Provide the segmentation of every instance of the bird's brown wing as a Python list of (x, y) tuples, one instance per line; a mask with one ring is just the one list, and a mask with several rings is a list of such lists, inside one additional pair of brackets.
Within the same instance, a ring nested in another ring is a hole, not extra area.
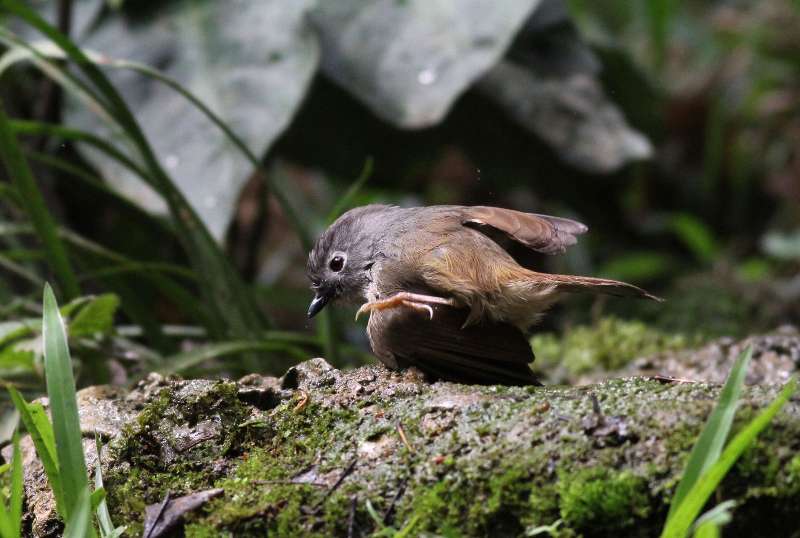
[(527, 340), (520, 330), (510, 324), (493, 322), (488, 320), (462, 328), (468, 314), (467, 310), (436, 305), (434, 309), (434, 318), (429, 320), (426, 313), (404, 308), (372, 312), (370, 318), (368, 331), (373, 350), (380, 360), (389, 367), (396, 368), (415, 366), (432, 377), (455, 382), (480, 384), (539, 385), (529, 366), (534, 361), (534, 355)]
[(585, 232), (589, 229), (579, 222), (564, 218), (528, 213), (507, 209), (483, 206), (465, 207), (462, 218), (462, 225), (479, 230), (506, 248), (509, 240), (519, 243), (529, 249), (546, 254), (555, 254), (564, 252), (567, 246), (575, 244), (577, 240), (576, 236)]

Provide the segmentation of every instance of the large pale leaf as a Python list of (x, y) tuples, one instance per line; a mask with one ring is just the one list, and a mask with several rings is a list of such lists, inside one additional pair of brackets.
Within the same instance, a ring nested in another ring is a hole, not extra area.
[(597, 77), (601, 67), (591, 50), (581, 39), (571, 22), (564, 0), (542, 0), (542, 3), (518, 34), (506, 58), (496, 64), (478, 84), (478, 90), (501, 106), (520, 125), (540, 138), (554, 149), (562, 159), (574, 166), (593, 173), (606, 173), (616, 170), (630, 161), (648, 158), (652, 153), (651, 145), (645, 137), (627, 124), (622, 114), (606, 96)]
[[(73, 0), (70, 4), (70, 36), (83, 36), (96, 21), (106, 4), (106, 0)], [(29, 0), (30, 7), (35, 8), (45, 20), (52, 25), (59, 26), (59, 11), (62, 7), (62, 2), (55, 2), (51, 0)], [(41, 37), (38, 33), (29, 26), (21, 24), (19, 20), (12, 19), (11, 24), (12, 29), (27, 39), (35, 39)]]
[(322, 68), (326, 74), (369, 106), (375, 114), (400, 127), (419, 128), (434, 125), (444, 117), (456, 99), (501, 58), (518, 30), (538, 4), (540, 0), (505, 0), (501, 2), (490, 0), (378, 0), (366, 2), (359, 0), (321, 1), (312, 14), (312, 21), (318, 30), (322, 46)]
[[(257, 155), (262, 154), (289, 123), (317, 66), (318, 48), (316, 40), (305, 24), (305, 15), (313, 0), (285, 1), (280, 0), (217, 2), (210, 0), (151, 3), (153, 11), (129, 17), (121, 13), (114, 14), (81, 44), (111, 58), (137, 61), (160, 69), (193, 92), (229, 125)], [(252, 172), (252, 167), (215, 126), (183, 97), (161, 83), (133, 72), (120, 70), (109, 73), (141, 123), (159, 158), (216, 238), (224, 234), (241, 187)], [(95, 151), (85, 147), (86, 153), (119, 190), (150, 210), (162, 211), (164, 206), (160, 198), (127, 170)], [(68, 108), (68, 121), (114, 140), (120, 134), (111, 132), (88, 110), (77, 105)]]
[(497, 102), (516, 122), (542, 139), (556, 151), (563, 160), (577, 167), (591, 172), (604, 173), (614, 171), (630, 161), (651, 157), (652, 148), (646, 137), (628, 126), (622, 114), (606, 97), (599, 82), (593, 77), (582, 73), (541, 77), (519, 64), (505, 61), (495, 66), (480, 84), (481, 91)]

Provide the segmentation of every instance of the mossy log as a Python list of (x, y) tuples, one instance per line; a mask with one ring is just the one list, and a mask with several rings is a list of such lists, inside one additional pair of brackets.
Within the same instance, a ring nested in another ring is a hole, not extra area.
[[(368, 536), (383, 526), (406, 530), (406, 536), (521, 536), (528, 530), (557, 522), (554, 536), (658, 536), (671, 497), (693, 443), (718, 397), (720, 385), (706, 382), (677, 382), (655, 377), (621, 378), (579, 387), (487, 387), (428, 382), (413, 371), (391, 372), (378, 365), (340, 372), (319, 358), (294, 367), (281, 379), (251, 375), (237, 382), (164, 378), (153, 374), (130, 392), (97, 386), (80, 392), (80, 406), (89, 463), (94, 466), (94, 430), (109, 443), (102, 460), (111, 513), (116, 525), (128, 525), (128, 536), (141, 535), (146, 505), (217, 487), (223, 491), (183, 517), (185, 536)], [(800, 524), (800, 408), (795, 397), (725, 478), (712, 504), (729, 498), (739, 501), (727, 531), (736, 536), (798, 536)], [(60, 530), (41, 470), (26, 442), (27, 531), (36, 536), (58, 535)], [(737, 430), (775, 397), (781, 383), (746, 387), (734, 426)], [(780, 354), (757, 348), (754, 364)], [(791, 346), (800, 350), (800, 340), (795, 336)]]

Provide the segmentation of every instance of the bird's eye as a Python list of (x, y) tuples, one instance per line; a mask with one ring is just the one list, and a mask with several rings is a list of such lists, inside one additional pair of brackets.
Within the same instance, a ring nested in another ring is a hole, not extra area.
[(337, 255), (332, 258), (329, 263), (329, 266), (332, 271), (337, 272), (341, 271), (344, 266), (344, 257)]

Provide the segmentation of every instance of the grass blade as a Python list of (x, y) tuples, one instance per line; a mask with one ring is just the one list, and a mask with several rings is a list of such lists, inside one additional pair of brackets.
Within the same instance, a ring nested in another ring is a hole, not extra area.
[(158, 369), (159, 373), (166, 375), (180, 372), (196, 366), (212, 359), (235, 354), (260, 351), (271, 352), (280, 351), (291, 355), (300, 360), (304, 359), (307, 355), (302, 349), (284, 342), (261, 341), (242, 341), (226, 342), (204, 345), (187, 352), (179, 353), (165, 359), (162, 367)]
[(35, 181), (15, 136), (12, 132), (1, 100), (0, 103), (0, 155), (5, 164), (8, 174), (20, 195), (25, 210), (28, 216), (45, 248), (47, 262), (57, 277), (60, 285), (66, 297), (71, 298), (78, 296), (80, 292), (77, 278), (72, 269), (67, 255), (67, 251), (58, 234), (56, 224), (48, 211), (41, 193)]
[(87, 469), (84, 457), (77, 405), (75, 384), (64, 324), (52, 289), (47, 285), (44, 290), (43, 305), (43, 328), (45, 376), (55, 439), (56, 451), (64, 496), (67, 522), (72, 520), (76, 510), (83, 510), (77, 503), (88, 487)]
[(30, 436), (46, 474), (55, 498), (58, 513), (64, 516), (64, 497), (59, 470), (54, 437), (52, 426), (42, 405), (38, 403), (28, 404), (17, 390), (8, 384), (7, 389), (15, 406), (20, 413), (20, 417)]
[(49, 168), (62, 173), (55, 176), (61, 180), (64, 176), (76, 178), (96, 191), (108, 198), (114, 203), (144, 220), (157, 226), (166, 233), (174, 235), (174, 230), (168, 225), (167, 221), (155, 217), (127, 198), (108, 186), (103, 180), (86, 172), (81, 168), (63, 159), (39, 152), (30, 151), (25, 154), (29, 160), (45, 165)]
[(14, 133), (20, 135), (32, 135), (54, 137), (64, 140), (82, 143), (92, 146), (134, 173), (147, 182), (147, 172), (112, 145), (99, 137), (84, 131), (55, 124), (27, 120), (11, 119), (10, 124)]
[[(141, 269), (141, 277), (149, 281), (167, 298), (182, 309), (187, 316), (194, 318), (211, 332), (212, 322), (205, 306), (188, 290), (172, 278), (168, 278), (167, 274), (183, 277), (193, 282), (197, 281), (197, 276), (189, 270), (179, 266), (159, 264), (157, 272), (148, 264), (142, 265), (115, 251), (111, 250), (67, 229), (62, 228), (58, 230), (63, 240), (71, 246), (79, 251), (80, 257), (84, 262), (97, 259), (93, 264), (99, 265), (101, 260), (108, 260), (128, 269), (136, 266)], [(146, 309), (135, 310), (135, 306), (140, 302), (131, 287), (113, 275), (105, 273), (106, 269), (99, 269), (97, 273), (92, 273), (88, 276), (106, 279), (108, 286), (122, 298), (122, 308), (133, 319), (144, 326), (148, 320), (158, 326), (150, 311)], [(16, 224), (0, 223), (0, 236), (10, 236), (36, 233), (28, 224)], [(151, 330), (147, 336), (153, 343), (160, 340), (153, 335)], [(118, 272), (131, 272), (130, 269)]]
[(268, 325), (251, 294), (192, 207), (164, 171), (132, 113), (120, 95), (107, 78), (85, 53), (67, 37), (49, 24), (24, 3), (18, 0), (0, 0), (0, 4), (46, 36), (68, 56), (94, 86), (101, 97), (97, 101), (122, 129), (140, 154), (149, 184), (162, 195), (173, 217), (180, 240), (195, 270), (206, 285), (201, 288), (206, 297), (206, 301), (215, 318), (215, 332), (218, 336), (227, 334), (236, 337), (255, 338), (262, 329)]
[[(101, 536), (105, 536), (113, 531), (114, 529), (105, 499), (102, 499), (98, 504), (96, 511), (96, 516)], [(95, 491), (100, 490), (104, 488), (102, 473), (101, 457), (102, 455), (102, 446), (99, 435), (95, 433), (95, 443), (97, 458), (95, 466), (94, 483), (94, 487)]]
[(368, 157), (361, 172), (355, 181), (350, 185), (348, 189), (338, 200), (327, 216), (326, 223), (330, 224), (340, 216), (343, 212), (351, 207), (354, 200), (357, 195), (372, 175), (373, 169), (373, 161), (372, 157)]
[(10, 514), (2, 500), (0, 500), (0, 538), (17, 538), (18, 534), (15, 532), (15, 528)]
[(784, 387), (778, 396), (771, 404), (740, 431), (725, 448), (718, 461), (711, 466), (694, 484), (692, 488), (686, 495), (683, 501), (668, 519), (662, 532), (661, 538), (684, 538), (705, 504), (730, 469), (744, 451), (770, 422), (795, 391), (798, 380), (793, 377)]
[(14, 527), (14, 536), (20, 537), (20, 529), (22, 518), (23, 494), (23, 477), (22, 456), (20, 448), (19, 434), (16, 431), (12, 439), (13, 449), (11, 482), (10, 515), (11, 523)]
[(726, 382), (720, 394), (718, 402), (693, 448), (690, 454), (681, 480), (672, 499), (668, 518), (672, 516), (683, 501), (687, 494), (707, 469), (717, 461), (727, 438), (733, 421), (747, 370), (752, 353), (752, 349), (749, 345), (738, 357), (733, 366)]
[(721, 535), (721, 528), (732, 520), (731, 510), (736, 506), (736, 501), (732, 500), (728, 500), (717, 505), (698, 518), (694, 526), (694, 538), (719, 538)]
[[(98, 502), (95, 511), (101, 538), (113, 538), (121, 535), (126, 527), (115, 528), (111, 519), (106, 500), (104, 495)], [(95, 440), (97, 455), (97, 462), (95, 468), (95, 477), (94, 482), (95, 492), (101, 491), (105, 491), (103, 482), (101, 461), (102, 451), (102, 446), (99, 435), (95, 434)]]
[(19, 538), (21, 534), (23, 489), (22, 458), (19, 443), (19, 437), (16, 430), (12, 436), (13, 452), (11, 467), (10, 502), (7, 510), (4, 501), (0, 500), (0, 538)]
[(263, 170), (263, 165), (256, 155), (251, 151), (242, 139), (231, 130), (223, 120), (190, 91), (175, 80), (163, 73), (146, 65), (131, 61), (110, 59), (99, 55), (95, 60), (100, 64), (112, 67), (132, 70), (150, 77), (164, 84), (184, 97), (218, 127), (229, 140), (245, 157), (256, 170), (262, 170), (262, 175), (295, 231), (304, 249), (310, 250), (313, 245), (310, 233), (303, 220), (295, 210), (285, 193), (272, 179), (272, 175)]
[(89, 491), (87, 485), (78, 495), (75, 500), (73, 513), (67, 522), (64, 532), (63, 538), (85, 538), (94, 534), (93, 529), (90, 525), (90, 519), (91, 503)]

